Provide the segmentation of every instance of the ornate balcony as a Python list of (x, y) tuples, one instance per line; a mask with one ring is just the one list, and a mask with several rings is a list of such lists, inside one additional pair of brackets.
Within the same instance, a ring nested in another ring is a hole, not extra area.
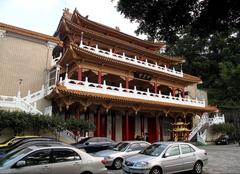
[(171, 69), (167, 68), (165, 64), (164, 68), (163, 66), (159, 66), (156, 62), (156, 64), (149, 63), (147, 60), (145, 61), (138, 60), (136, 56), (133, 58), (125, 56), (125, 53), (122, 54), (124, 55), (117, 54), (112, 52), (111, 48), (110, 51), (103, 50), (98, 48), (98, 45), (95, 47), (88, 46), (83, 44), (81, 40), (80, 46), (79, 47), (83, 49), (99, 55), (112, 59), (135, 65), (143, 68), (147, 68), (155, 71), (162, 72), (176, 76), (181, 77), (183, 77), (183, 72), (181, 71), (176, 71), (175, 68)]
[(103, 94), (115, 96), (124, 97), (143, 100), (150, 101), (162, 102), (174, 104), (185, 105), (199, 107), (205, 107), (205, 101), (201, 101), (196, 99), (184, 98), (180, 97), (176, 97), (169, 95), (162, 95), (160, 90), (158, 94), (149, 92), (149, 88), (146, 93), (145, 91), (140, 91), (136, 89), (136, 86), (132, 89), (123, 88), (121, 82), (119, 86), (119, 87), (112, 86), (106, 85), (106, 83), (104, 80), (103, 84), (100, 84), (88, 82), (88, 78), (87, 77), (85, 81), (81, 81), (65, 78), (65, 80), (60, 80), (60, 84), (64, 85), (67, 89), (83, 91), (86, 92)]

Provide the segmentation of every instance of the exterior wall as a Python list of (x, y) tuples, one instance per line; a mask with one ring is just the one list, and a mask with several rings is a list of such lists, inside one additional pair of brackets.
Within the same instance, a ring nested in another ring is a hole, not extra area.
[(18, 90), (19, 86), (19, 79), (22, 79), (21, 90), (21, 95), (22, 97), (27, 95), (27, 91), (30, 89), (31, 93), (40, 90), (42, 85), (45, 84), (47, 75), (47, 70), (50, 66), (52, 55), (51, 57), (52, 51), (48, 47), (46, 42), (23, 36), (11, 33), (7, 33), (3, 38), (0, 38), (0, 68), (1, 84), (5, 84), (0, 86), (0, 95), (15, 96)]

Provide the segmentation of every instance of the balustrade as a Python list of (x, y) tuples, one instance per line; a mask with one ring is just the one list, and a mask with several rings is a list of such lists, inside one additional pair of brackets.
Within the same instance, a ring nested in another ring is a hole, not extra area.
[(100, 84), (88, 82), (88, 78), (84, 81), (75, 80), (66, 78), (65, 79), (64, 81), (60, 81), (63, 85), (69, 89), (77, 90), (82, 91), (97, 93), (122, 97), (126, 97), (145, 100), (152, 101), (162, 102), (178, 104), (183, 105), (187, 105), (201, 107), (205, 107), (205, 101), (202, 101), (197, 99), (185, 98), (168, 95), (163, 95), (159, 90), (159, 93), (151, 93), (148, 88), (148, 90), (147, 91), (143, 91), (137, 90), (136, 86), (134, 86), (134, 89), (123, 88), (121, 83), (118, 87), (106, 85), (106, 81), (103, 81), (103, 84)]
[(128, 63), (142, 67), (157, 71), (166, 73), (177, 76), (182, 77), (183, 77), (183, 72), (181, 71), (176, 71), (175, 68), (171, 69), (167, 68), (166, 65), (163, 67), (158, 65), (157, 63), (155, 64), (150, 63), (146, 60), (144, 61), (138, 60), (136, 56), (133, 58), (126, 56), (124, 52), (122, 55), (118, 54), (112, 52), (112, 49), (110, 49), (110, 51), (103, 50), (98, 48), (98, 45), (95, 46), (97, 47), (93, 47), (85, 45), (81, 42), (79, 47), (83, 49), (87, 50), (96, 54), (102, 55), (102, 56), (110, 58), (116, 60)]

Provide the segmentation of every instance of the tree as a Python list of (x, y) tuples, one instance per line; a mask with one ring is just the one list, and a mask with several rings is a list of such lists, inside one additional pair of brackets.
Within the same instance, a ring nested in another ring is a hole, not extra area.
[(176, 42), (172, 44), (167, 45), (166, 53), (173, 56), (180, 55), (186, 58), (186, 62), (183, 66), (184, 73), (188, 73), (199, 77), (204, 81), (199, 87), (203, 89), (207, 90), (210, 104), (218, 105), (219, 108), (240, 108), (240, 58), (239, 60), (240, 53), (239, 46), (240, 48), (240, 35), (239, 31), (233, 30), (230, 32), (215, 33), (205, 38), (195, 37), (188, 33), (184, 33), (176, 37)]
[(146, 34), (151, 39), (166, 40), (164, 41), (172, 42), (175, 40), (176, 34), (178, 34), (184, 30), (189, 29), (192, 34), (200, 36), (205, 36), (216, 32), (227, 31), (232, 28), (240, 29), (240, 1), (236, 0), (168, 0), (136, 0), (132, 1), (126, 0), (119, 0), (117, 4), (117, 10), (127, 18), (138, 23), (139, 23), (138, 29), (136, 31), (137, 34)]
[(76, 141), (77, 139), (77, 137), (84, 134), (86, 132), (92, 130), (96, 129), (95, 128), (94, 124), (88, 121), (82, 119), (78, 120), (74, 119), (70, 119), (66, 121), (66, 129), (67, 129), (73, 132), (75, 136)]
[(219, 134), (226, 134), (230, 135), (234, 132), (235, 128), (233, 124), (229, 123), (223, 123), (219, 124), (215, 124), (211, 125), (211, 128), (214, 133)]

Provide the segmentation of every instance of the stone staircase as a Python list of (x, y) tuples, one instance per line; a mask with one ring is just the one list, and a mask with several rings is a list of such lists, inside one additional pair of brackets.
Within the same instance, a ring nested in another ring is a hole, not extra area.
[(201, 144), (206, 144), (207, 132), (207, 128), (212, 125), (214, 124), (218, 124), (223, 123), (225, 122), (225, 118), (223, 114), (217, 113), (212, 117), (209, 117), (208, 113), (204, 113), (201, 118), (199, 122), (195, 128), (194, 126), (189, 135), (188, 141), (191, 141), (196, 135), (197, 137), (197, 142), (199, 142)]

